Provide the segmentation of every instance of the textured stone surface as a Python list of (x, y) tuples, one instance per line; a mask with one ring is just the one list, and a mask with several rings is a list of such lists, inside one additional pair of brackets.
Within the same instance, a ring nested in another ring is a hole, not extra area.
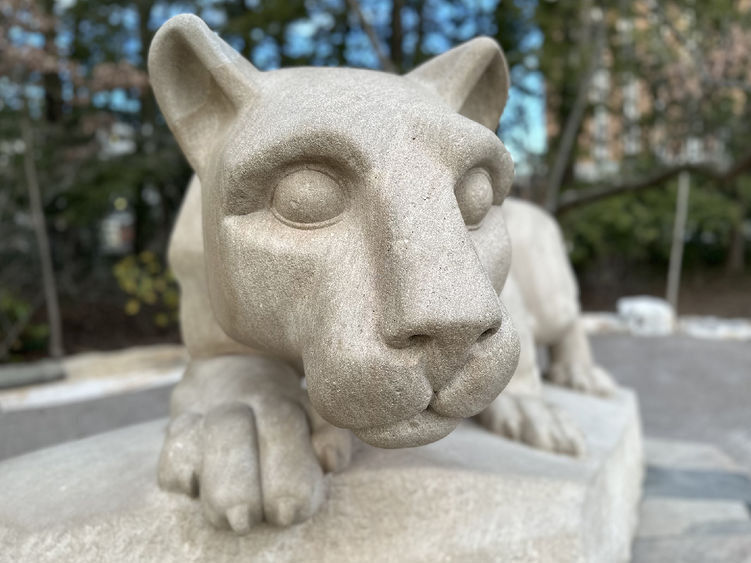
[(152, 422), (16, 458), (0, 463), (0, 481), (4, 489), (0, 513), (0, 561), (78, 561), (213, 561), (507, 561), (596, 562), (627, 561), (640, 491), (641, 443), (636, 402), (632, 393), (621, 390), (609, 401), (552, 388), (544, 390), (545, 399), (568, 413), (585, 432), (589, 454), (582, 460), (553, 455), (504, 440), (470, 423), (463, 423), (452, 435), (437, 443), (412, 449), (380, 450), (358, 442), (350, 468), (327, 478), (328, 499), (311, 520), (285, 529), (262, 524), (244, 537), (213, 529), (201, 516), (197, 501), (158, 490), (154, 477), (165, 421)]
[[(518, 350), (516, 334), (498, 297), (509, 269), (510, 249), (501, 207), (513, 180), (513, 161), (495, 132), (509, 92), (508, 68), (499, 46), (489, 38), (475, 39), (430, 60), (403, 77), (362, 69), (300, 68), (260, 72), (195, 16), (182, 14), (171, 19), (157, 32), (149, 51), (149, 71), (155, 95), (166, 120), (196, 173), (178, 218), (170, 246), (170, 262), (181, 286), (181, 329), (192, 359), (258, 352), (304, 371), (310, 400), (317, 413), (332, 425), (351, 429), (366, 442), (385, 448), (427, 443), (448, 434), (460, 419), (479, 413), (504, 388), (514, 371)], [(176, 398), (173, 413), (203, 407)]]
[[(159, 464), (159, 482), (163, 489), (201, 497), (203, 513), (214, 526), (245, 533), (261, 521), (285, 526), (308, 519), (321, 507), (324, 473), (346, 467), (351, 455), (348, 429), (371, 446), (395, 448), (425, 445), (448, 435), (463, 419), (486, 412), (477, 419), (486, 427), (542, 449), (582, 455), (585, 442), (578, 428), (541, 397), (539, 371), (534, 365), (534, 340), (551, 347), (550, 380), (569, 387), (606, 396), (614, 388), (611, 379), (595, 366), (579, 317), (578, 291), (556, 220), (529, 204), (505, 200), (513, 180), (512, 158), (495, 133), (509, 93), (509, 71), (501, 48), (490, 38), (477, 38), (435, 57), (403, 76), (360, 69), (298, 68), (261, 72), (193, 15), (172, 17), (155, 36), (147, 59), (152, 87), (166, 121), (195, 172), (170, 241), (169, 260), (181, 287), (181, 330), (192, 361), (171, 399), (171, 420)], [(528, 330), (526, 373), (516, 373), (516, 396), (494, 400), (513, 376), (519, 354), (519, 340), (501, 294), (511, 263), (507, 223), (514, 226), (515, 265), (510, 288), (521, 301), (516, 327)]]

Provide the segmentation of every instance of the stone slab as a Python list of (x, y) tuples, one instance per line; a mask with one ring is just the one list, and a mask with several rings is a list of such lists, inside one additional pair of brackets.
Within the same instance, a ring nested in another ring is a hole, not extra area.
[(640, 509), (639, 529), (637, 535), (639, 539), (677, 536), (681, 535), (690, 536), (747, 533), (751, 539), (751, 521), (746, 507), (742, 502), (695, 499), (661, 498), (645, 498)]
[(646, 463), (645, 496), (640, 508), (639, 526), (634, 546), (633, 563), (680, 562), (729, 562), (738, 563), (751, 561), (751, 504), (748, 499), (751, 494), (751, 482), (747, 473), (724, 452), (712, 444), (648, 438), (645, 442)]
[(718, 471), (672, 469), (660, 467), (648, 466), (644, 487), (646, 496), (726, 500), (737, 500), (751, 503), (751, 480), (747, 474)]
[(713, 537), (701, 536), (697, 537), (679, 536), (670, 538), (640, 539), (634, 544), (634, 563), (751, 563), (751, 535), (745, 534), (736, 535), (717, 535)]
[(544, 390), (546, 398), (563, 409), (584, 429), (589, 453), (580, 461), (539, 451), (497, 437), (469, 422), (440, 442), (418, 448), (382, 451), (359, 443), (351, 468), (329, 479), (329, 499), (311, 521), (286, 529), (262, 526), (243, 537), (212, 529), (202, 518), (198, 502), (160, 491), (155, 484), (156, 461), (162, 440), (164, 420), (143, 424), (10, 459), (0, 464), (0, 562), (91, 561), (200, 561), (225, 562), (248, 561), (504, 561), (607, 562), (628, 561), (642, 482), (642, 446), (637, 404), (634, 394), (624, 389), (608, 401), (550, 387)]
[(640, 397), (640, 405), (645, 435), (671, 440), (687, 440), (712, 444), (724, 451), (747, 471), (751, 471), (751, 410), (749, 406), (749, 393), (751, 382), (751, 346), (740, 342), (697, 339), (681, 335), (656, 338), (644, 338), (612, 334), (591, 337), (594, 354), (600, 364), (621, 384), (634, 388)]
[(723, 451), (714, 445), (700, 442), (667, 439), (651, 437), (645, 437), (644, 443), (646, 464), (650, 466), (679, 470), (698, 471), (704, 470), (742, 473), (743, 469), (738, 463)]

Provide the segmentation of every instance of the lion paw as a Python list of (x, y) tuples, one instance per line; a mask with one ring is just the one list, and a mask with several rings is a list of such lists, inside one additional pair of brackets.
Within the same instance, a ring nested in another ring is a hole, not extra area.
[(616, 388), (616, 384), (611, 375), (599, 366), (591, 364), (582, 364), (566, 362), (558, 362), (552, 364), (547, 374), (547, 379), (555, 384), (570, 388), (587, 394), (601, 396), (605, 397), (613, 394)]
[(349, 462), (350, 446), (349, 436), (339, 429), (320, 425), (312, 435), (306, 412), (302, 406), (290, 400), (267, 398), (249, 405), (243, 402), (226, 402), (212, 408), (204, 415), (194, 412), (185, 412), (170, 422), (159, 462), (158, 477), (160, 486), (164, 489), (200, 498), (204, 514), (212, 525), (243, 534), (262, 521), (281, 526), (288, 526), (306, 520), (316, 512), (325, 498), (325, 483), (322, 467), (327, 470), (339, 470)]
[(542, 450), (578, 457), (584, 455), (586, 447), (583, 435), (577, 426), (566, 413), (536, 397), (501, 393), (489, 407), (478, 416), (479, 422), (487, 429), (497, 434)]

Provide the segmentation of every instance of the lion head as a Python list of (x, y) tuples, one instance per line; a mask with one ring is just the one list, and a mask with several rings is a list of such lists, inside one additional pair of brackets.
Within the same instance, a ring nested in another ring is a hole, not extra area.
[(482, 411), (508, 383), (518, 360), (518, 338), (499, 296), (509, 269), (510, 251), (501, 205), (513, 182), (513, 162), (495, 131), (508, 94), (508, 71), (502, 52), (492, 39), (476, 39), (433, 59), (403, 77), (365, 69), (299, 68), (261, 72), (211, 32), (199, 18), (185, 15), (173, 18), (160, 30), (152, 46), (149, 63), (154, 90), (168, 124), (201, 181), (205, 263), (211, 307), (220, 326), (233, 340), (302, 365), (312, 405), (331, 424), (352, 429), (362, 440), (380, 447), (414, 446), (437, 440), (452, 431), (461, 419)]

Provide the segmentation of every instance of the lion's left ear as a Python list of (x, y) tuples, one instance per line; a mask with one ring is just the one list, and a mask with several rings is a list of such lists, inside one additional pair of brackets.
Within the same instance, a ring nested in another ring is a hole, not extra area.
[(171, 18), (156, 33), (149, 50), (148, 67), (152, 88), (166, 121), (190, 163), (200, 178), (215, 147), (222, 139), (243, 109), (258, 102), (261, 78), (261, 72), (218, 36), (198, 17), (190, 14), (180, 14)]
[(469, 41), (429, 60), (404, 76), (432, 89), (459, 113), (495, 131), (507, 101), (509, 86), (509, 72), (505, 57), (499, 45), (490, 37), (481, 37)]

